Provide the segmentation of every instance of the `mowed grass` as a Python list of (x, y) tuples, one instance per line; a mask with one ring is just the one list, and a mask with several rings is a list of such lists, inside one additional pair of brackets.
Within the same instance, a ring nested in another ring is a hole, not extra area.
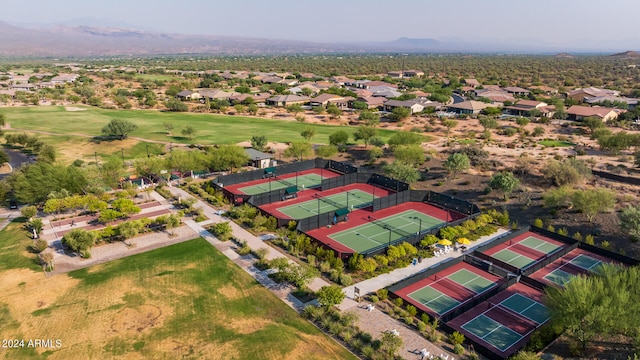
[(548, 140), (539, 141), (538, 143), (546, 147), (571, 147), (576, 145), (575, 143), (567, 142), (569, 141), (552, 140), (548, 139)]
[[(268, 119), (250, 117), (207, 114), (178, 113), (140, 110), (109, 110), (87, 107), (85, 111), (67, 111), (63, 106), (41, 106), (35, 107), (5, 108), (0, 111), (6, 115), (6, 120), (14, 128), (42, 131), (69, 136), (76, 134), (99, 136), (104, 125), (114, 118), (126, 119), (136, 124), (139, 128), (129, 136), (158, 141), (180, 143), (215, 144), (227, 144), (250, 140), (252, 135), (265, 134), (268, 141), (287, 142), (304, 140), (300, 134), (307, 126), (317, 131), (311, 142), (328, 144), (329, 135), (339, 130), (343, 130), (352, 135), (358, 127), (341, 127), (326, 125), (302, 123), (295, 121)], [(192, 140), (181, 135), (181, 130), (190, 125), (197, 131)], [(386, 141), (395, 131), (379, 129), (377, 134)], [(167, 136), (163, 124), (168, 122), (174, 126), (173, 136)], [(115, 141), (110, 144), (116, 148), (119, 142)]]
[(63, 347), (51, 349), (2, 350), (0, 358), (77, 359), (138, 358), (173, 359), (356, 359), (353, 356), (302, 318), (204, 240), (197, 239), (61, 275), (46, 278), (41, 272), (25, 269), (0, 271), (0, 337), (11, 338), (61, 339)]

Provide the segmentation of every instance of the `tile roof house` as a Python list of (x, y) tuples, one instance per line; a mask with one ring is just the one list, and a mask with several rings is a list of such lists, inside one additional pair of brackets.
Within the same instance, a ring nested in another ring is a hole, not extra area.
[(594, 106), (594, 107), (576, 105), (572, 105), (566, 112), (568, 115), (569, 120), (581, 121), (586, 117), (596, 117), (601, 118), (603, 122), (607, 122), (609, 120), (615, 120), (618, 116), (621, 111), (614, 109)]
[(61, 74), (57, 76), (56, 76), (51, 79), (51, 82), (55, 84), (60, 84), (70, 82), (74, 82), (80, 76), (77, 74)]
[(227, 100), (232, 96), (236, 94), (234, 93), (230, 93), (217, 89), (200, 89), (199, 92), (201, 96), (201, 98), (206, 98), (210, 100)]
[(389, 98), (398, 97), (402, 95), (402, 93), (393, 88), (385, 86), (376, 86), (374, 87), (370, 87), (369, 89), (374, 97), (382, 97)]
[(273, 95), (267, 92), (262, 92), (264, 93), (246, 94), (235, 94), (229, 97), (229, 100), (235, 103), (240, 103), (244, 102), (247, 98), (252, 98), (254, 103), (264, 103), (268, 98), (272, 96)]
[(473, 78), (468, 78), (470, 79), (464, 79), (463, 82), (465, 84), (468, 86), (475, 88), (480, 86), (481, 85), (478, 80), (477, 80)]
[(572, 90), (567, 93), (567, 97), (577, 101), (584, 101), (590, 98), (602, 96), (619, 96), (620, 92), (615, 90), (603, 89), (592, 87), (586, 88), (580, 88)]
[(590, 98), (584, 101), (591, 105), (595, 105), (600, 104), (604, 102), (609, 102), (613, 103), (615, 102), (626, 103), (629, 110), (636, 109), (639, 99), (622, 97), (608, 96), (599, 96), (597, 97)]
[(469, 100), (470, 101), (465, 101), (448, 105), (447, 107), (449, 111), (459, 114), (478, 114), (485, 108), (490, 106), (490, 104), (484, 103), (479, 101)]
[(504, 87), (503, 90), (515, 96), (525, 96), (531, 93), (530, 92), (530, 91), (526, 89), (519, 87), (514, 86), (510, 86), (508, 87)]
[(347, 97), (343, 97), (331, 99), (328, 101), (328, 105), (334, 105), (343, 110), (349, 109), (349, 105), (355, 98), (348, 96)]
[(273, 84), (278, 83), (282, 80), (284, 80), (283, 78), (276, 76), (265, 76), (261, 78), (261, 82), (267, 84)]
[(385, 111), (391, 112), (396, 108), (407, 108), (411, 110), (411, 114), (422, 112), (425, 107), (418, 102), (410, 100), (403, 101), (397, 100), (389, 100), (385, 102), (383, 107)]
[(305, 83), (301, 83), (296, 86), (287, 90), (293, 94), (297, 94), (301, 93), (304, 89), (309, 89), (313, 95), (321, 90), (315, 85), (317, 84), (310, 82), (303, 82)]
[(177, 98), (183, 101), (194, 100), (199, 100), (201, 97), (199, 93), (188, 90), (182, 90), (176, 94), (176, 98)]
[(309, 104), (312, 106), (321, 106), (326, 107), (329, 103), (330, 100), (334, 99), (338, 100), (339, 99), (343, 99), (343, 97), (339, 95), (333, 94), (326, 93), (318, 95), (318, 96), (311, 99)]
[(369, 96), (367, 97), (359, 97), (350, 102), (349, 107), (353, 107), (353, 102), (357, 102), (356, 101), (365, 103), (367, 105), (368, 109), (381, 109), (384, 104), (387, 100), (386, 98), (382, 97), (377, 97)]
[(542, 102), (538, 101), (530, 100), (519, 100), (515, 105), (505, 107), (505, 110), (510, 114), (520, 116), (531, 116), (531, 111), (535, 109), (539, 110), (541, 116), (548, 117), (552, 117), (555, 111), (555, 106)]
[(309, 101), (311, 99), (305, 96), (291, 95), (280, 95), (269, 98), (265, 101), (267, 105), (278, 106), (285, 107), (294, 104), (303, 104)]
[(528, 89), (532, 91), (538, 91), (545, 94), (550, 95), (558, 94), (558, 89), (546, 86), (530, 86)]
[(370, 89), (373, 87), (387, 87), (392, 88), (397, 90), (398, 86), (393, 84), (382, 81), (360, 80), (357, 81), (355, 81), (353, 85), (358, 88), (365, 89)]
[(501, 90), (479, 89), (475, 89), (474, 92), (476, 97), (480, 97), (487, 98), (492, 101), (493, 104), (499, 103), (503, 103), (506, 101), (515, 101), (515, 98), (509, 93)]

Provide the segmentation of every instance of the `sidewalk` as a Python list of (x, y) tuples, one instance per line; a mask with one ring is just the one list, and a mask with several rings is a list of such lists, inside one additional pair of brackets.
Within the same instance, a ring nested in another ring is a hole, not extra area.
[[(380, 275), (376, 277), (359, 282), (343, 289), (348, 299), (354, 299), (354, 288), (357, 287), (360, 291), (361, 296), (375, 292), (380, 289), (387, 287), (411, 276), (426, 270), (431, 267), (458, 257), (471, 253), (479, 246), (487, 242), (508, 232), (508, 230), (500, 228), (494, 233), (490, 235), (482, 237), (473, 243), (473, 246), (469, 247), (466, 252), (456, 251), (452, 251), (441, 256), (424, 259), (416, 265), (410, 265), (406, 267), (397, 269), (389, 273)], [(339, 305), (340, 310), (346, 310), (358, 304), (353, 301), (349, 302), (347, 301)]]

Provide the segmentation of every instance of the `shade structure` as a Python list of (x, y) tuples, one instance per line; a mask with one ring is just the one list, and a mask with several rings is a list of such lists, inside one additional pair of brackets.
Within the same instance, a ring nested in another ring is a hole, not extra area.
[(452, 244), (451, 240), (443, 239), (438, 242), (441, 245), (447, 246), (451, 246)]
[(458, 241), (457, 242), (462, 245), (467, 245), (471, 243), (471, 241), (469, 239), (465, 238), (460, 238), (456, 240)]

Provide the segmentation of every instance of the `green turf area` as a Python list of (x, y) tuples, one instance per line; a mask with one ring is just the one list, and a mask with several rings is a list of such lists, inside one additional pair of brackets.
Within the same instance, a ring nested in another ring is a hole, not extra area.
[(490, 318), (484, 315), (479, 315), (479, 316), (471, 320), (463, 325), (462, 328), (502, 351), (504, 351), (523, 338), (521, 335)]
[(569, 141), (551, 140), (542, 140), (544, 141), (539, 141), (538, 144), (539, 144), (546, 147), (571, 147), (576, 145), (575, 143), (567, 142)]
[(548, 254), (553, 252), (562, 247), (548, 242), (544, 240), (533, 237), (528, 237), (520, 241), (519, 243), (526, 246), (538, 251)]
[(504, 249), (494, 254), (489, 255), (495, 258), (518, 268), (523, 268), (535, 262), (535, 260), (520, 254), (514, 252), (508, 249)]
[(473, 291), (477, 294), (481, 293), (495, 285), (494, 282), (485, 278), (466, 269), (461, 269), (446, 277), (464, 287)]
[(331, 195), (316, 197), (315, 199), (279, 208), (277, 210), (291, 218), (297, 220), (320, 214), (331, 212), (342, 208), (357, 209), (364, 207), (369, 206), (373, 200), (373, 195), (357, 189)]
[(589, 256), (580, 254), (571, 260), (570, 263), (571, 263), (582, 268), (591, 271), (593, 271), (604, 264), (601, 261), (594, 258), (590, 257)]
[(550, 318), (547, 307), (523, 295), (516, 293), (501, 302), (500, 305), (510, 309), (517, 313), (518, 313), (525, 317), (534, 321), (539, 324), (546, 322)]
[(455, 307), (460, 304), (458, 301), (429, 286), (426, 286), (408, 295), (412, 299), (422, 304), (440, 315), (444, 314)]
[(30, 251), (30, 246), (34, 243), (30, 237), (30, 233), (25, 230), (25, 225), (26, 219), (22, 217), (15, 219), (10, 223), (4, 229), (0, 231), (0, 271), (11, 269), (27, 268), (34, 270), (41, 270), (41, 268), (35, 261), (36, 255)]
[[(84, 106), (85, 111), (67, 111), (63, 106), (41, 106), (39, 107), (25, 107), (3, 108), (2, 112), (6, 117), (6, 121), (11, 124), (12, 128), (30, 130), (36, 130), (71, 136), (78, 134), (97, 136), (101, 135), (101, 129), (113, 118), (125, 119), (134, 122), (139, 128), (129, 136), (159, 141), (179, 143), (220, 144), (228, 144), (251, 140), (251, 134), (267, 134), (268, 141), (289, 142), (293, 139), (300, 139), (300, 133), (307, 128), (315, 130), (314, 143), (329, 143), (329, 135), (339, 130), (345, 131), (352, 136), (358, 127), (340, 127), (251, 117), (205, 114), (163, 112), (148, 110), (110, 110)], [(193, 127), (196, 131), (192, 141), (180, 135), (181, 130), (187, 126)], [(378, 129), (378, 136), (386, 140), (397, 131)], [(163, 123), (171, 123), (174, 127), (173, 136), (167, 136)], [(118, 141), (110, 142), (112, 147), (118, 147)]]
[(306, 174), (297, 176), (297, 181), (296, 176), (290, 177), (279, 177), (271, 178), (260, 184), (243, 187), (238, 189), (240, 191), (248, 195), (254, 195), (287, 188), (297, 185), (299, 189), (314, 187), (320, 185), (323, 179), (323, 177), (317, 174)]
[[(252, 359), (274, 359), (297, 358), (301, 349), (311, 352), (306, 357), (313, 359), (335, 358), (356, 359), (353, 355), (323, 334), (206, 241), (200, 238), (87, 268), (46, 278), (40, 271), (27, 276), (24, 288), (3, 292), (0, 296), (0, 332), (7, 338), (14, 338), (19, 335), (24, 338), (61, 339), (63, 347), (51, 350), (55, 358), (88, 358), (211, 359), (215, 358)], [(44, 359), (48, 356), (34, 354), (33, 349), (11, 351), (11, 359), (33, 358)], [(28, 312), (15, 310), (18, 303), (35, 305), (18, 307), (33, 310)], [(43, 304), (36, 306), (39, 300), (44, 300)], [(22, 272), (13, 276), (25, 276)]]
[[(361, 253), (365, 252), (373, 248), (386, 245), (402, 238), (416, 234), (422, 225), (422, 230), (424, 230), (445, 222), (436, 218), (414, 210), (407, 210), (402, 213), (371, 221), (368, 223), (330, 235), (330, 238), (348, 247), (356, 252)], [(418, 219), (423, 220), (421, 225)]]
[(571, 281), (574, 276), (574, 275), (571, 274), (564, 271), (560, 269), (557, 269), (553, 271), (544, 276), (545, 279), (558, 285), (563, 286), (567, 283)]
[(154, 81), (158, 80), (167, 82), (176, 81), (180, 81), (184, 80), (184, 77), (180, 76), (169, 75), (159, 74), (137, 74), (135, 75), (135, 79), (136, 81), (140, 81), (149, 80)]

